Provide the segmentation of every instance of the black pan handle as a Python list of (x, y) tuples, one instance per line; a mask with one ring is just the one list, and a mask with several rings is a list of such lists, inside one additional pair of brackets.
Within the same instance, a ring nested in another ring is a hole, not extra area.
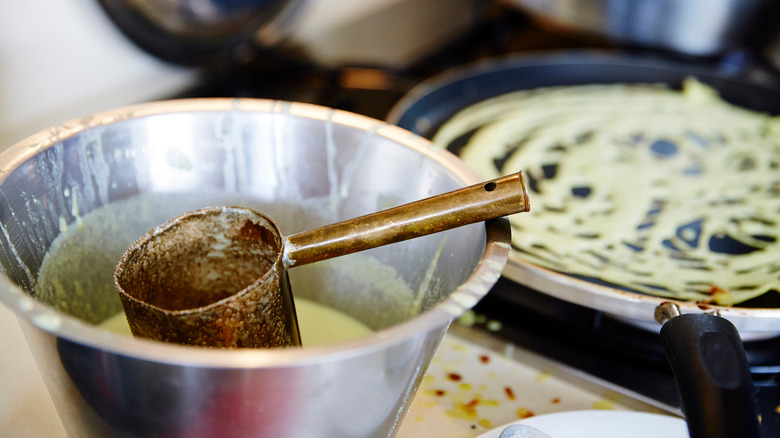
[(724, 318), (709, 314), (684, 314), (670, 318), (661, 329), (667, 357), (675, 377), (691, 438), (761, 438), (756, 392), (749, 369), (744, 347), (738, 332), (732, 323)]

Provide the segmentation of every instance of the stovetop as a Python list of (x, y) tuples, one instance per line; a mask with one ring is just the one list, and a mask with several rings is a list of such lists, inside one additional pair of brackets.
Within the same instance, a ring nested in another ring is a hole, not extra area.
[[(530, 289), (502, 277), (486, 297), (473, 310), (483, 318), (476, 328), (584, 373), (607, 386), (615, 385), (623, 393), (655, 403), (659, 407), (670, 412), (680, 412), (680, 402), (673, 377), (665, 356), (660, 335), (627, 324), (593, 309), (562, 301)], [(780, 338), (744, 343), (758, 397), (759, 407), (762, 417), (762, 429), (765, 436), (780, 436), (780, 360)], [(489, 321), (500, 321), (499, 327), (489, 327)]]

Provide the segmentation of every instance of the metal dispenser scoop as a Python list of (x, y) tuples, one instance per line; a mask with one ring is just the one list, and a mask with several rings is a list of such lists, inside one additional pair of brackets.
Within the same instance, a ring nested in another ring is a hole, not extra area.
[(514, 174), (379, 212), (284, 237), (272, 219), (259, 211), (237, 207), (213, 207), (183, 214), (149, 232), (129, 248), (117, 266), (114, 278), (132, 333), (136, 336), (167, 342), (203, 346), (237, 348), (258, 348), (301, 345), (286, 269), (303, 265), (507, 215), (530, 210), (522, 171)]

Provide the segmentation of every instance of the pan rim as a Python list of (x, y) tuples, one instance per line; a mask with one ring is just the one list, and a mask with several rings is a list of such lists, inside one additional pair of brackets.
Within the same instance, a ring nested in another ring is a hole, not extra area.
[(485, 58), (459, 65), (428, 78), (410, 89), (389, 111), (386, 120), (391, 123), (420, 134), (419, 130), (411, 129), (403, 122), (411, 106), (418, 103), (432, 92), (491, 71), (503, 70), (509, 68), (519, 68), (574, 65), (583, 64), (610, 66), (624, 66), (650, 68), (655, 70), (679, 72), (681, 68), (685, 68), (687, 73), (712, 79), (765, 87), (780, 96), (780, 77), (761, 77), (762, 83), (752, 78), (742, 76), (737, 64), (724, 63), (720, 64), (705, 60), (695, 63), (674, 59), (654, 53), (617, 52), (604, 49), (561, 49), (557, 50), (533, 50), (521, 53), (515, 53)]

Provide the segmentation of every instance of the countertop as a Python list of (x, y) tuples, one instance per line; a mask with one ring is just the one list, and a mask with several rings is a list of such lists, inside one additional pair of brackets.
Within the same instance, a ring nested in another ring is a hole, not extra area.
[(599, 387), (577, 378), (575, 369), (566, 373), (571, 379), (565, 377), (559, 365), (550, 362), (489, 336), (455, 325), (450, 330), (443, 340), (429, 367), (421, 387), (399, 432), (399, 437), (406, 438), (440, 437), (457, 438), (475, 437), (499, 426), (532, 416), (563, 412), (591, 410), (625, 410), (661, 413), (652, 407), (626, 397), (605, 387)]
[[(604, 387), (588, 384), (585, 379), (577, 380), (575, 371), (562, 373), (559, 366), (487, 335), (456, 324), (450, 330), (441, 343), (397, 436), (401, 438), (434, 437), (463, 438), (475, 437), (493, 428), (525, 417), (560, 412), (597, 409), (654, 411), (652, 407), (625, 397)], [(66, 436), (15, 316), (8, 308), (0, 306), (0, 359), (0, 430), (5, 438), (57, 438)]]

